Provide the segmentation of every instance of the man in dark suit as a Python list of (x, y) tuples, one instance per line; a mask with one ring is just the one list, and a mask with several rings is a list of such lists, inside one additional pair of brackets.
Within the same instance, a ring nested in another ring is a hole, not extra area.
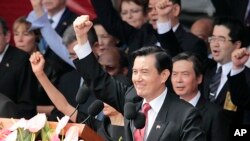
[(227, 141), (229, 132), (226, 132), (229, 130), (225, 130), (227, 127), (228, 123), (225, 123), (224, 116), (221, 108), (215, 104), (205, 100), (198, 89), (198, 86), (201, 84), (203, 75), (202, 74), (202, 66), (199, 60), (193, 54), (187, 53), (181, 53), (171, 59), (173, 60), (173, 66), (171, 78), (172, 85), (174, 90), (176, 94), (180, 96), (180, 99), (182, 99), (186, 101), (191, 104), (198, 109), (202, 117), (202, 128), (205, 132), (206, 133), (207, 141)]
[(36, 92), (37, 83), (33, 75), (30, 64), (29, 63), (29, 55), (22, 51), (16, 48), (9, 45), (10, 37), (10, 33), (4, 20), (0, 18), (0, 92), (8, 97), (16, 104), (17, 104), (18, 110), (17, 108), (16, 118), (22, 118), (20, 117), (29, 118), (36, 114), (35, 106), (33, 102), (32, 97)]
[(231, 101), (238, 100), (239, 93), (234, 94), (229, 91), (232, 86), (228, 85), (228, 76), (233, 74), (229, 73), (232, 69), (231, 53), (235, 50), (241, 48), (244, 43), (243, 24), (238, 20), (231, 18), (219, 18), (215, 20), (213, 32), (211, 37), (209, 37), (209, 41), (212, 55), (214, 62), (206, 66), (207, 68), (204, 76), (203, 91), (204, 97), (209, 100), (223, 108), (227, 118), (230, 124), (235, 123), (242, 123), (243, 119), (243, 108), (239, 105), (235, 105), (237, 104)]
[(249, 58), (250, 53), (249, 52), (246, 48), (242, 48), (235, 50), (232, 54), (232, 58), (233, 66), (232, 73), (234, 73), (234, 75), (228, 77), (229, 89), (232, 94), (232, 102), (236, 104), (236, 105), (245, 109), (244, 114), (244, 119), (243, 123), (245, 124), (249, 124), (250, 122), (250, 110), (249, 112), (250, 104), (250, 94), (249, 96), (250, 90), (250, 70), (249, 68), (245, 66), (245, 64)]
[[(132, 52), (144, 46), (160, 45), (164, 48), (169, 52), (171, 56), (175, 56), (177, 54), (182, 51), (188, 51), (193, 52), (200, 57), (204, 62), (207, 58), (207, 53), (206, 44), (202, 40), (190, 33), (186, 32), (183, 28), (179, 23), (179, 16), (181, 9), (180, 0), (167, 0), (165, 1), (149, 0), (149, 2), (146, 6), (148, 12), (147, 14), (149, 19), (149, 23), (145, 23), (141, 28), (137, 29), (122, 20), (117, 12), (113, 8), (110, 0), (92, 0), (92, 3), (95, 9), (99, 19), (101, 23), (107, 31), (107, 32), (116, 37), (123, 43), (127, 44), (129, 48), (129, 52)], [(179, 44), (176, 45), (171, 43), (176, 40), (169, 40), (168, 37), (172, 35), (168, 32), (174, 32), (176, 37)], [(164, 8), (167, 13), (164, 15), (158, 14), (159, 9), (160, 10), (164, 11)], [(163, 16), (164, 19), (171, 18), (166, 21), (159, 21), (158, 17)], [(168, 7), (175, 10), (168, 11)], [(180, 43), (180, 48), (178, 47)]]
[[(138, 111), (146, 104), (151, 107), (146, 115), (148, 119), (144, 128), (145, 134), (140, 136), (140, 140), (179, 140), (183, 141), (186, 140), (190, 141), (197, 140), (205, 140), (205, 136), (200, 127), (201, 118), (195, 108), (183, 101), (179, 99), (176, 95), (169, 92), (165, 84), (169, 77), (172, 66), (172, 62), (168, 54), (162, 49), (158, 47), (145, 47), (135, 52), (135, 58), (133, 68), (132, 80), (134, 85), (130, 87), (117, 81), (103, 70), (97, 61), (93, 53), (92, 52), (87, 40), (87, 32), (92, 25), (87, 16), (80, 16), (74, 22), (74, 27), (78, 41), (78, 45), (74, 47), (74, 49), (79, 59), (74, 61), (78, 71), (79, 71), (88, 85), (90, 85), (96, 96), (98, 98), (109, 104), (118, 110), (119, 112), (124, 113), (124, 105), (127, 96), (133, 95), (137, 95), (143, 99), (134, 102)], [(125, 136), (127, 141), (133, 141), (138, 131), (131, 120), (125, 120)]]

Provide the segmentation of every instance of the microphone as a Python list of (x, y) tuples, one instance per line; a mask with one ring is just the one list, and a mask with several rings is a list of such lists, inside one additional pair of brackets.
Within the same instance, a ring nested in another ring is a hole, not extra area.
[(84, 84), (78, 89), (75, 99), (75, 100), (77, 103), (77, 105), (75, 109), (71, 115), (70, 116), (70, 117), (76, 112), (80, 105), (80, 104), (84, 104), (87, 100), (89, 96), (90, 91), (88, 87)]
[(84, 104), (87, 100), (91, 91), (90, 90), (86, 85), (87, 84), (83, 84), (79, 89), (77, 93), (75, 98), (76, 102), (80, 104)]
[(133, 124), (134, 124), (135, 128), (140, 129), (142, 129), (145, 125), (146, 118), (144, 114), (140, 112), (136, 112), (136, 108), (135, 104), (131, 102), (127, 102), (124, 107), (124, 115), (126, 119), (131, 120), (132, 120)]
[(81, 124), (85, 123), (91, 116), (93, 117), (97, 115), (98, 114), (103, 110), (104, 106), (103, 102), (100, 100), (95, 100), (88, 108), (88, 117), (86, 119), (81, 122)]

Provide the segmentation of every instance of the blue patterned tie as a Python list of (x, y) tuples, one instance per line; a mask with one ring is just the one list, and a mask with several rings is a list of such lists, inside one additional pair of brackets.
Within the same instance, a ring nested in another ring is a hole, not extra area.
[(220, 83), (222, 71), (222, 66), (220, 66), (217, 70), (216, 74), (213, 76), (211, 82), (209, 86), (210, 89), (209, 98), (211, 102), (215, 101), (216, 97), (216, 94)]

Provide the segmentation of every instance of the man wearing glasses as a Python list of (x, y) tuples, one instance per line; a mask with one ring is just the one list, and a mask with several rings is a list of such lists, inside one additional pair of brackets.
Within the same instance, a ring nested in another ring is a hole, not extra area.
[(233, 96), (230, 91), (230, 87), (234, 87), (228, 84), (228, 77), (235, 75), (238, 72), (232, 68), (232, 64), (231, 55), (233, 51), (242, 47), (245, 46), (244, 40), (243, 29), (243, 24), (239, 21), (234, 19), (228, 18), (220, 18), (215, 21), (212, 36), (208, 38), (214, 63), (210, 63), (209, 65), (206, 65), (206, 71), (204, 76), (203, 93), (205, 98), (210, 101), (217, 104), (223, 108), (228, 120), (229, 124), (235, 123), (237, 124), (242, 123), (243, 119), (243, 111), (241, 106), (235, 104), (235, 101), (239, 100), (235, 94)]

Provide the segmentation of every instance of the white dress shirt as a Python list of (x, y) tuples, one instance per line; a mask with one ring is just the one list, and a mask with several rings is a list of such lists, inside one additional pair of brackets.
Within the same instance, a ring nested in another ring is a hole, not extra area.
[(227, 77), (227, 76), (232, 69), (232, 62), (228, 62), (230, 63), (223, 64), (225, 65), (217, 64), (217, 69), (216, 70), (220, 67), (218, 66), (222, 66), (222, 72), (221, 79), (216, 95), (216, 99), (218, 95), (221, 90), (225, 84), (228, 78)]
[(195, 107), (197, 104), (201, 95), (199, 90), (198, 92), (195, 97), (194, 97), (190, 100), (187, 102), (193, 105)]
[[(144, 141), (146, 141), (150, 131), (152, 127), (159, 112), (162, 106), (164, 101), (167, 94), (167, 87), (161, 94), (161, 95), (149, 102), (149, 103), (151, 107), (151, 108), (148, 112), (148, 116), (147, 116), (148, 118), (147, 123), (148, 121), (147, 125), (144, 137)], [(143, 103), (142, 105), (147, 102), (145, 100), (144, 98)]]

